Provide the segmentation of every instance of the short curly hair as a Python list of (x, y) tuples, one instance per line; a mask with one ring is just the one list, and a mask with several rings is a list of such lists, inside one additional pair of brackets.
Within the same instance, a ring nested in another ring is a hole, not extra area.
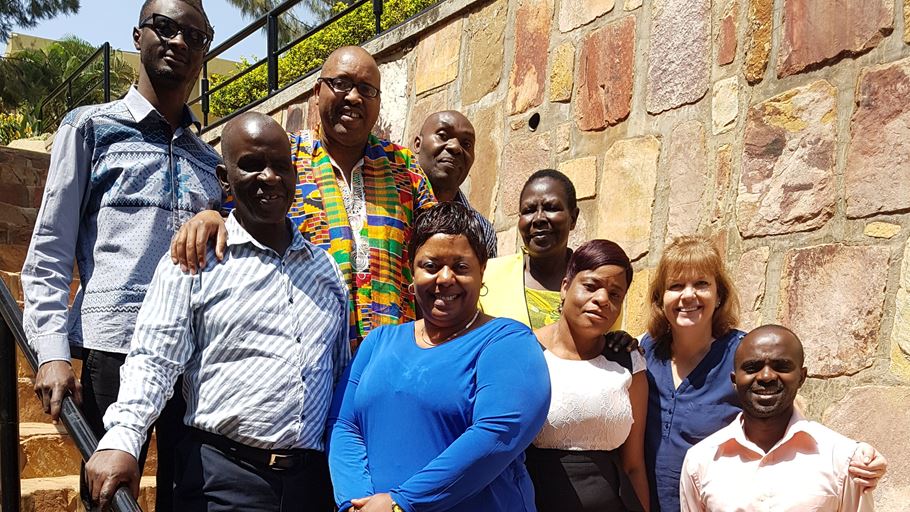
[(408, 246), (409, 263), (413, 267), (415, 256), (419, 248), (425, 244), (431, 237), (437, 234), (456, 235), (464, 235), (481, 265), (485, 265), (489, 257), (487, 247), (482, 238), (482, 227), (477, 217), (479, 214), (463, 205), (455, 202), (440, 202), (418, 213), (417, 219), (412, 230)]
[(672, 334), (663, 307), (663, 296), (669, 280), (693, 273), (699, 273), (713, 277), (717, 285), (719, 306), (714, 312), (712, 318), (712, 335), (716, 338), (723, 336), (738, 325), (740, 308), (738, 296), (732, 280), (726, 270), (722, 256), (718, 250), (707, 238), (700, 236), (683, 236), (675, 239), (666, 247), (650, 282), (648, 293), (650, 304), (648, 331), (655, 343), (655, 356), (665, 360), (671, 357)]

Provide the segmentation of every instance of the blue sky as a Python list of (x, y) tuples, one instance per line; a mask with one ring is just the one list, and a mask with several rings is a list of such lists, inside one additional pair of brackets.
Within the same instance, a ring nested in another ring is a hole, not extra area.
[[(108, 40), (114, 48), (132, 50), (131, 28), (138, 22), (138, 13), (141, 6), (141, 0), (82, 0), (80, 11), (76, 15), (62, 16), (43, 21), (33, 28), (14, 28), (13, 31), (57, 40), (67, 34), (75, 35), (97, 46)], [(224, 0), (204, 0), (205, 9), (215, 30), (214, 46), (221, 43), (253, 21), (242, 17), (238, 9)], [(235, 61), (242, 56), (262, 58), (265, 54), (266, 46), (264, 34), (258, 31), (220, 56)], [(5, 44), (0, 43), (0, 56), (5, 49)]]

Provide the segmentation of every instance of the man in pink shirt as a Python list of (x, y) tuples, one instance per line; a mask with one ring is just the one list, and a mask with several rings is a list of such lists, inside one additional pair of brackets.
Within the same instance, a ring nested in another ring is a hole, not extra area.
[(731, 378), (744, 410), (732, 423), (689, 449), (683, 465), (680, 483), (681, 511), (721, 511), (725, 512), (794, 511), (837, 512), (870, 511), (874, 508), (871, 492), (863, 493), (861, 485), (848, 475), (851, 458), (861, 456), (857, 449), (857, 443), (817, 423), (806, 420), (794, 407), (794, 400), (807, 375), (802, 344), (793, 332), (781, 326), (770, 325), (757, 328), (745, 336), (736, 352)]

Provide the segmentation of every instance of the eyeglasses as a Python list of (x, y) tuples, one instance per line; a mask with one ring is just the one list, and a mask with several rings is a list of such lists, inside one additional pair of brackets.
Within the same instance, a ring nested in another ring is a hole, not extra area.
[(167, 40), (173, 39), (178, 33), (182, 33), (186, 45), (191, 49), (197, 51), (204, 50), (211, 39), (211, 35), (201, 30), (194, 28), (185, 26), (166, 16), (155, 13), (141, 21), (139, 27), (146, 27), (150, 28), (160, 37)]
[(360, 95), (369, 98), (374, 98), (380, 95), (380, 90), (372, 85), (362, 82), (355, 82), (347, 78), (339, 77), (321, 77), (316, 80), (326, 84), (335, 92), (348, 94), (352, 89), (356, 87)]

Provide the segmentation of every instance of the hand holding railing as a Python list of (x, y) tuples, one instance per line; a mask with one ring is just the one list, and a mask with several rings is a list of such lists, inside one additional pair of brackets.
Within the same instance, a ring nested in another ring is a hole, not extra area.
[[(37, 371), (38, 362), (35, 352), (26, 342), (26, 338), (22, 325), (22, 314), (15, 300), (4, 283), (0, 282), (0, 488), (2, 492), (0, 499), (0, 508), (4, 512), (16, 512), (20, 511), (19, 448), (16, 359), (15, 346), (19, 346), (33, 371)], [(85, 461), (94, 453), (98, 443), (84, 416), (70, 396), (65, 396), (62, 403), (61, 419)], [(119, 487), (113, 497), (111, 509), (116, 512), (142, 512), (127, 488)]]

